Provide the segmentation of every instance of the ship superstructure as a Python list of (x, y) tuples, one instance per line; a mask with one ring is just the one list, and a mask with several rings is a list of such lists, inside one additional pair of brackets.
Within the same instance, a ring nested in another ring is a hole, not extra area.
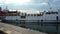
[(54, 21), (52, 22), (59, 21), (60, 19), (60, 12), (56, 11), (55, 13), (54, 11), (42, 12), (34, 14), (21, 13), (20, 11), (20, 13), (16, 11), (17, 12), (13, 11), (12, 12), (8, 12), (5, 18), (3, 19), (8, 20), (13, 20), (11, 21), (16, 20), (14, 21), (19, 21), (23, 20), (24, 21), (25, 20), (27, 22), (32, 22), (36, 21), (34, 22), (42, 21), (49, 22), (47, 21), (51, 22)]

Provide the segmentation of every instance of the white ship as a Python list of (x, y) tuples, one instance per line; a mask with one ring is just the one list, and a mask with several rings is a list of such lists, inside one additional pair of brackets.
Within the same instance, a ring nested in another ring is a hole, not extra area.
[(58, 11), (49, 11), (47, 12), (45, 11), (43, 12), (32, 14), (23, 13), (19, 12), (21, 13), (17, 12), (7, 12), (7, 14), (4, 19), (10, 21), (10, 20), (13, 21), (19, 21), (32, 22), (60, 22), (60, 12)]
[[(59, 25), (56, 24), (59, 24), (60, 20), (60, 12), (58, 11), (47, 11), (49, 12), (43, 11), (45, 12), (42, 12), (34, 14), (21, 13), (11, 12), (8, 13), (4, 19), (7, 21), (12, 22), (10, 23), (14, 22), (12, 23), (16, 22), (16, 25), (23, 27), (25, 27), (31, 29), (38, 30), (46, 32), (57, 32), (57, 30), (60, 31), (59, 29), (60, 29)], [(18, 24), (17, 25), (17, 23), (18, 23)]]
[[(6, 12), (0, 12), (0, 17), (4, 19), (1, 20), (4, 21), (12, 23), (17, 25), (22, 27), (26, 27), (26, 28), (38, 30), (46, 32), (56, 32), (60, 31), (60, 29), (59, 31), (60, 27), (59, 24), (58, 24), (60, 21), (60, 11), (45, 11), (37, 13), (31, 14), (32, 13), (28, 14), (30, 13), (25, 13), (14, 11), (10, 11)], [(57, 23), (58, 25), (56, 25)], [(15, 22), (16, 22), (16, 23), (15, 24)], [(17, 24), (17, 23), (18, 23), (19, 24)], [(51, 24), (50, 25), (50, 23), (51, 23)]]

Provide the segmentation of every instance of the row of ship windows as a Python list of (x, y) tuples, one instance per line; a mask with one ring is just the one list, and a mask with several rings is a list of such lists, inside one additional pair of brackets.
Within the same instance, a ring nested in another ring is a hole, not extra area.
[(44, 14), (36, 14), (38, 15), (34, 14), (35, 15), (32, 14), (27, 14), (29, 15), (24, 14), (26, 15), (22, 15), (12, 14), (8, 14), (8, 16), (42, 16)]
[(58, 14), (58, 12), (46, 12), (46, 14)]
[[(42, 16), (44, 13), (40, 14), (20, 14), (22, 15), (16, 14), (6, 14), (9, 16)], [(58, 12), (46, 12), (46, 14), (58, 14)]]

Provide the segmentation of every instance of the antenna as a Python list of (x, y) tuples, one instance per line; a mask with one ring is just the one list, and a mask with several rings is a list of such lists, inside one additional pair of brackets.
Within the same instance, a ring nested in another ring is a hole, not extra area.
[(9, 11), (7, 7), (7, 5), (4, 11), (8, 12)]
[(52, 8), (52, 6), (51, 8), (50, 2), (48, 2), (49, 8), (50, 12)]
[(6, 10), (8, 10), (7, 6), (6, 5)]

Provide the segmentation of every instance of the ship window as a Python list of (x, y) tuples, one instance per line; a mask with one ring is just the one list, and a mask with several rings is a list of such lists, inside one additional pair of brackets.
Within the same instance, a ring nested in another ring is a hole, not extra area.
[(33, 14), (30, 15), (33, 16)]
[(17, 14), (12, 14), (12, 16), (17, 16)]
[(26, 16), (21, 16), (21, 18), (26, 18)]
[(30, 16), (30, 14), (27, 15)]
[(40, 16), (40, 14), (37, 14), (37, 16)]
[(18, 16), (18, 14), (6, 14), (9, 16)]
[(25, 15), (26, 17), (26, 12)]
[(37, 16), (42, 16), (44, 14), (37, 14)]
[(36, 16), (36, 14), (33, 15)]
[(46, 14), (58, 14), (58, 12), (46, 12)]

